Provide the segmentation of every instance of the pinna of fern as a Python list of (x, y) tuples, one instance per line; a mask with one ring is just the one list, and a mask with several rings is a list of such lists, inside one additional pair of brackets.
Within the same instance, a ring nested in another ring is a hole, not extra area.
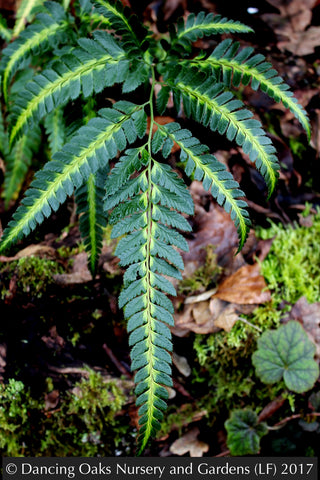
[(70, 35), (67, 34), (67, 29), (71, 18), (70, 16), (68, 21), (66, 13), (61, 5), (53, 1), (44, 3), (43, 11), (37, 14), (35, 21), (19, 34), (2, 52), (2, 56), (0, 64), (0, 71), (3, 78), (2, 86), (5, 101), (8, 102), (8, 94), (9, 84), (16, 71), (30, 64), (32, 55), (39, 58), (48, 50), (53, 49), (59, 45), (69, 41)]
[[(91, 12), (105, 18), (108, 31), (94, 31), (91, 38), (79, 38), (56, 55), (55, 61), (35, 76), (18, 96), (11, 110), (9, 143), (13, 145), (46, 116), (45, 127), (48, 132), (52, 158), (37, 174), (3, 235), (0, 246), (1, 251), (32, 231), (65, 201), (66, 197), (75, 194), (80, 218), (80, 228), (89, 256), (89, 264), (92, 274), (96, 274), (105, 223), (112, 225), (112, 238), (119, 238), (116, 253), (124, 270), (124, 286), (118, 299), (127, 321), (139, 414), (138, 454), (142, 453), (151, 437), (159, 430), (167, 403), (168, 389), (172, 384), (171, 360), (172, 342), (170, 328), (174, 323), (174, 310), (170, 297), (176, 294), (170, 278), (182, 279), (183, 261), (179, 250), (187, 250), (188, 246), (181, 232), (191, 231), (187, 216), (193, 214), (193, 202), (183, 179), (166, 163), (175, 142), (180, 150), (180, 160), (187, 176), (200, 181), (231, 217), (237, 229), (240, 250), (247, 237), (250, 225), (244, 193), (231, 174), (192, 133), (177, 122), (162, 125), (155, 120), (155, 110), (163, 114), (172, 95), (176, 110), (214, 132), (224, 135), (246, 153), (265, 179), (269, 196), (275, 187), (279, 168), (275, 149), (261, 124), (241, 101), (235, 98), (231, 90), (242, 84), (260, 88), (276, 101), (280, 101), (293, 112), (309, 135), (310, 127), (305, 113), (283, 81), (264, 57), (227, 39), (219, 43), (211, 54), (192, 55), (192, 45), (198, 38), (223, 33), (245, 33), (251, 31), (250, 27), (212, 14), (191, 14), (186, 20), (171, 28), (166, 47), (142, 25), (137, 28), (137, 18), (128, 14), (119, 1), (91, 0)], [(61, 132), (62, 142), (54, 143), (50, 135), (59, 123), (63, 111), (78, 98), (87, 99), (98, 94), (110, 98), (118, 84), (122, 86), (123, 101), (117, 98), (106, 108), (100, 108), (95, 117), (68, 138)], [(128, 101), (127, 94), (142, 85), (141, 93), (148, 92), (140, 105)], [(86, 16), (90, 10), (87, 4), (82, 13)], [(160, 89), (155, 99), (156, 83)], [(109, 172), (110, 159), (114, 165)]]

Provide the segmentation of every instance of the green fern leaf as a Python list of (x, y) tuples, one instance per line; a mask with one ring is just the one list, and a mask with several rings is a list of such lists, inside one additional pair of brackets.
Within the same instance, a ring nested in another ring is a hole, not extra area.
[(159, 113), (161, 116), (165, 111), (170, 95), (171, 91), (170, 87), (166, 86), (162, 86), (162, 87), (157, 96), (157, 99), (156, 106)]
[(185, 171), (188, 176), (194, 175), (195, 180), (202, 181), (205, 189), (211, 191), (213, 197), (217, 199), (218, 204), (222, 206), (231, 217), (237, 229), (239, 240), (239, 244), (238, 251), (240, 251), (246, 240), (250, 226), (250, 222), (248, 214), (246, 210), (246, 203), (240, 198), (245, 196), (240, 189), (238, 184), (227, 170), (225, 166), (218, 161), (213, 155), (209, 154), (209, 148), (201, 144), (198, 139), (192, 136), (191, 132), (185, 129), (182, 129), (178, 123), (170, 123), (164, 126), (158, 124), (158, 131), (163, 133), (163, 138), (169, 137), (177, 143), (181, 149), (180, 160), (185, 163)]
[(0, 36), (4, 41), (8, 42), (11, 40), (12, 34), (11, 30), (8, 28), (6, 20), (0, 14)]
[(29, 26), (22, 32), (18, 38), (11, 43), (3, 50), (0, 65), (0, 70), (3, 71), (3, 89), (5, 101), (7, 102), (8, 86), (11, 79), (18, 69), (29, 64), (31, 55), (39, 55), (67, 40), (69, 38), (64, 34), (68, 25), (63, 8), (55, 2), (46, 2), (48, 13), (41, 13), (37, 15), (35, 23)]
[(28, 135), (23, 135), (15, 145), (11, 152), (6, 156), (6, 171), (3, 195), (5, 202), (5, 207), (8, 208), (10, 201), (17, 199), (31, 163), (34, 155), (37, 151), (41, 140), (41, 132), (39, 127), (35, 127)]
[(64, 144), (66, 140), (66, 128), (64, 118), (64, 110), (60, 107), (51, 112), (50, 114), (45, 117), (44, 122), (45, 130), (48, 137), (50, 151), (51, 155), (60, 150)]
[(176, 247), (187, 251), (189, 246), (181, 234), (168, 226), (173, 225), (182, 230), (190, 230), (189, 224), (178, 212), (170, 209), (173, 207), (180, 212), (193, 212), (193, 204), (190, 194), (177, 174), (153, 159), (143, 146), (127, 150), (112, 170), (106, 182), (106, 191), (105, 210), (112, 210), (109, 221), (114, 224), (111, 236), (115, 237), (126, 234), (119, 242), (115, 253), (120, 259), (120, 266), (129, 266), (124, 276), (124, 287), (119, 297), (119, 306), (124, 308), (125, 316), (128, 320), (129, 343), (131, 347), (132, 370), (136, 370), (135, 380), (136, 384), (137, 406), (139, 406), (140, 424), (138, 444), (140, 453), (143, 451), (150, 437), (154, 435), (159, 428), (168, 395), (165, 386), (171, 386), (171, 334), (167, 325), (173, 326), (173, 305), (167, 295), (176, 295), (176, 291), (167, 277), (181, 278), (180, 270), (183, 269), (183, 260)]
[[(1, 107), (0, 110), (0, 155), (1, 153), (4, 159), (9, 155), (10, 151), (9, 144), (9, 140), (8, 133), (5, 127), (4, 119)], [(1, 82), (1, 76), (0, 78), (0, 84)]]
[[(100, 116), (90, 120), (86, 126), (82, 127), (60, 151), (54, 154), (53, 160), (47, 163), (43, 169), (37, 173), (21, 205), (13, 216), (14, 220), (10, 222), (3, 235), (0, 247), (2, 251), (22, 236), (26, 235), (51, 214), (52, 210), (56, 211), (65, 200), (67, 195), (71, 195), (76, 187), (80, 187), (89, 177), (91, 173), (95, 173), (99, 168), (106, 167), (108, 160), (114, 158), (119, 150), (124, 150), (127, 141), (123, 128), (124, 123), (130, 120), (131, 115), (122, 113), (116, 109), (117, 103), (113, 109), (102, 109), (98, 112)], [(139, 108), (132, 104), (132, 114)]]
[(226, 39), (218, 45), (209, 57), (205, 59), (201, 56), (192, 60), (192, 64), (203, 69), (210, 66), (215, 76), (217, 81), (223, 81), (225, 85), (238, 87), (241, 83), (247, 86), (251, 81), (251, 86), (255, 91), (259, 88), (276, 102), (280, 102), (294, 114), (305, 130), (310, 141), (311, 130), (309, 120), (305, 111), (289, 89), (289, 87), (278, 74), (278, 73), (262, 54), (258, 54), (252, 55), (253, 49), (249, 47), (241, 49), (238, 42), (232, 44), (232, 40)]
[(137, 89), (137, 87), (144, 83), (146, 84), (149, 81), (150, 69), (148, 65), (146, 65), (144, 61), (136, 61), (134, 60), (130, 66), (130, 70), (123, 84), (123, 93), (127, 93)]
[(16, 37), (24, 30), (26, 23), (32, 19), (32, 16), (35, 9), (43, 4), (45, 0), (22, 0), (22, 1), (17, 11), (16, 15), (16, 19), (14, 27), (12, 37)]
[(111, 29), (111, 23), (108, 18), (98, 12), (93, 6), (90, 0), (80, 0), (80, 11), (79, 16), (81, 20), (82, 26), (85, 22), (90, 27), (90, 31), (96, 28), (99, 29)]
[(213, 13), (205, 14), (205, 12), (200, 12), (197, 16), (192, 12), (187, 18), (185, 22), (183, 18), (178, 19), (177, 30), (171, 30), (172, 43), (174, 47), (178, 43), (188, 49), (189, 44), (204, 36), (207, 36), (225, 33), (244, 33), (253, 32), (253, 29), (237, 21), (231, 20), (224, 18), (220, 15), (214, 15)]
[(84, 39), (77, 40), (81, 48), (70, 49), (70, 55), (64, 55), (49, 69), (45, 70), (25, 86), (25, 90), (18, 96), (16, 103), (12, 109), (13, 114), (11, 120), (12, 128), (10, 134), (10, 144), (12, 144), (18, 135), (27, 130), (32, 122), (40, 119), (58, 106), (64, 104), (69, 100), (75, 100), (82, 92), (85, 98), (95, 93), (101, 92), (105, 87), (110, 86), (117, 82), (123, 82), (128, 69), (128, 62), (123, 51), (110, 35), (104, 32), (95, 32), (94, 40)]
[(106, 226), (106, 216), (103, 210), (104, 184), (105, 182), (105, 168), (103, 172), (99, 170), (94, 174), (91, 173), (88, 179), (81, 187), (76, 190), (75, 195), (77, 206), (77, 214), (80, 215), (79, 222), (80, 233), (85, 245), (86, 252), (88, 253), (88, 267), (93, 277), (96, 275), (98, 263), (102, 247), (103, 233)]
[(91, 0), (97, 12), (106, 17), (110, 22), (113, 29), (122, 37), (122, 41), (125, 46), (127, 51), (131, 51), (132, 56), (143, 53), (143, 44), (148, 34), (148, 30), (128, 8), (124, 8), (122, 4), (119, 0), (112, 1), (104, 0)]
[(279, 167), (275, 149), (258, 120), (252, 119), (252, 113), (248, 110), (244, 109), (241, 101), (234, 99), (231, 92), (225, 91), (224, 84), (216, 84), (210, 78), (204, 82), (201, 76), (182, 73), (172, 87), (178, 98), (177, 103), (182, 99), (185, 113), (204, 125), (209, 127), (213, 131), (217, 131), (221, 134), (225, 134), (229, 140), (235, 140), (236, 142), (256, 165), (266, 182), (270, 196), (274, 188), (278, 178), (278, 173)]

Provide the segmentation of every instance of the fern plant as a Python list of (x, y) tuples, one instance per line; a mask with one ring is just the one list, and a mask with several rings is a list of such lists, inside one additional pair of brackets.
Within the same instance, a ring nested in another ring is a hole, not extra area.
[[(260, 88), (277, 102), (282, 102), (295, 116), (310, 137), (310, 126), (305, 112), (282, 79), (262, 55), (229, 39), (219, 42), (211, 54), (194, 55), (193, 42), (204, 36), (252, 32), (249, 26), (209, 13), (192, 14), (171, 28), (165, 38), (158, 38), (118, 1), (84, 0), (77, 3), (75, 12), (68, 11), (68, 2), (38, 2), (41, 6), (33, 22), (20, 32), (21, 20), (13, 30), (12, 40), (2, 53), (1, 69), (5, 119), (1, 124), (2, 152), (8, 156), (8, 171), (12, 171), (9, 160), (35, 135), (46, 135), (49, 148), (48, 161), (37, 174), (1, 238), (1, 253), (33, 230), (74, 193), (80, 217), (80, 229), (88, 254), (91, 273), (96, 275), (104, 228), (107, 222), (112, 225), (112, 238), (120, 238), (116, 252), (124, 269), (124, 285), (118, 299), (127, 320), (139, 415), (138, 454), (143, 452), (149, 440), (160, 427), (168, 397), (167, 387), (172, 387), (171, 358), (172, 344), (170, 327), (174, 325), (173, 306), (170, 299), (176, 292), (169, 278), (181, 279), (183, 261), (179, 251), (189, 249), (183, 233), (192, 230), (186, 216), (194, 214), (193, 200), (184, 181), (166, 161), (175, 143), (179, 149), (186, 176), (203, 182), (204, 187), (230, 215), (237, 229), (240, 250), (245, 243), (250, 225), (244, 194), (230, 173), (190, 131), (177, 122), (157, 123), (156, 114), (163, 114), (171, 97), (178, 114), (192, 119), (208, 130), (223, 135), (243, 149), (264, 177), (270, 196), (276, 184), (279, 167), (274, 146), (260, 123), (232, 92), (233, 88), (250, 84), (254, 90)], [(84, 114), (71, 121), (67, 113), (78, 106)], [(32, 78), (22, 85), (21, 80), (29, 71)], [(19, 84), (19, 93), (12, 97), (15, 84)], [(40, 62), (40, 56), (45, 53), (49, 60)], [(131, 96), (136, 89), (139, 95)]]

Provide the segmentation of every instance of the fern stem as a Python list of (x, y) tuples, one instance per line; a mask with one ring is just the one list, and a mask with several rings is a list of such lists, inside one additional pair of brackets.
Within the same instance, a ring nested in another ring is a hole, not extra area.
[(156, 82), (155, 75), (155, 71), (154, 66), (151, 66), (152, 80), (150, 94), (149, 100), (150, 116), (150, 126), (148, 138), (148, 151), (150, 155), (150, 161), (152, 152), (151, 148), (151, 144), (153, 133), (154, 117), (153, 98), (154, 94), (154, 90)]
[(91, 271), (94, 272), (96, 267), (96, 259), (98, 255), (97, 248), (97, 237), (95, 228), (97, 220), (96, 209), (96, 196), (95, 179), (95, 175), (91, 173), (88, 179), (88, 202), (89, 210), (89, 224), (91, 228), (89, 233), (90, 237), (90, 244), (91, 248), (90, 255), (90, 259)]
[(146, 251), (146, 262), (145, 260), (146, 273), (145, 277), (147, 285), (146, 297), (147, 301), (147, 327), (148, 335), (146, 340), (148, 345), (149, 384), (148, 408), (147, 415), (148, 421), (146, 430), (143, 434), (142, 442), (141, 442), (138, 455), (142, 453), (146, 446), (148, 441), (152, 434), (152, 422), (154, 406), (154, 393), (156, 388), (156, 384), (153, 372), (153, 365), (154, 359), (152, 333), (152, 320), (151, 307), (152, 303), (151, 298), (151, 267), (150, 263), (151, 259), (152, 225), (152, 187), (153, 183), (151, 178), (152, 164), (152, 134), (154, 122), (154, 114), (153, 101), (155, 82), (155, 73), (153, 65), (151, 68), (152, 74), (152, 80), (149, 100), (150, 116), (150, 124), (148, 137), (147, 148), (149, 155), (149, 160), (147, 170), (148, 187), (146, 194), (148, 203), (147, 212), (147, 223), (146, 230), (147, 234)]

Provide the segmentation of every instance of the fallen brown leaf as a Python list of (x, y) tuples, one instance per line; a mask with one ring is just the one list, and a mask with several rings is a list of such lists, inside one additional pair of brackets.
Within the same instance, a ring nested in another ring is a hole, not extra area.
[(21, 258), (35, 256), (50, 258), (54, 258), (56, 257), (56, 253), (55, 249), (49, 246), (38, 244), (32, 244), (18, 252), (15, 256), (9, 257), (4, 256), (0, 256), (0, 261), (3, 262), (10, 262), (18, 260)]
[(54, 280), (57, 284), (62, 285), (78, 284), (90, 282), (93, 279), (88, 269), (87, 262), (87, 255), (84, 251), (74, 257), (74, 261), (71, 273), (65, 274), (57, 274), (53, 275)]
[[(238, 313), (237, 313), (233, 304), (227, 304), (217, 298), (213, 298), (210, 303), (210, 309), (216, 317), (214, 321), (215, 326), (228, 332), (230, 331), (239, 317)], [(216, 314), (218, 309), (218, 315)]]
[(172, 360), (172, 361), (174, 365), (178, 370), (180, 373), (186, 377), (190, 376), (191, 374), (191, 370), (190, 366), (186, 357), (182, 356), (179, 355), (174, 352), (173, 351)]
[(295, 31), (301, 30), (306, 28), (310, 24), (312, 16), (312, 9), (318, 1), (316, 0), (304, 0), (302, 3), (301, 0), (267, 0), (268, 3), (275, 7), (279, 9), (280, 15), (278, 16), (282, 17), (282, 21), (284, 24), (284, 19), (286, 19), (290, 22), (291, 28)]
[(278, 48), (281, 50), (288, 50), (298, 56), (302, 56), (309, 55), (314, 53), (316, 47), (320, 46), (320, 27), (315, 26), (311, 26), (306, 30), (302, 32), (292, 33), (290, 36), (290, 40), (286, 41), (282, 41), (278, 42)]
[(228, 302), (238, 304), (261, 304), (270, 301), (271, 297), (270, 293), (267, 289), (266, 283), (263, 277), (260, 273), (260, 267), (257, 263), (253, 265), (245, 265), (238, 269), (235, 273), (228, 277), (220, 284), (215, 297)]
[(280, 50), (288, 50), (298, 56), (308, 55), (314, 52), (314, 48), (320, 45), (320, 27), (310, 26), (312, 19), (312, 9), (316, 4), (318, 0), (306, 0), (302, 2), (299, 0), (292, 0), (289, 2), (286, 0), (267, 0), (270, 4), (279, 9), (280, 14), (262, 14), (262, 19), (268, 23), (278, 36), (279, 40), (277, 45)]
[(236, 311), (237, 305), (226, 302), (217, 298), (212, 298), (211, 300), (185, 305), (183, 311), (175, 314), (175, 327), (172, 328), (172, 333), (178, 336), (182, 337), (186, 335), (191, 331), (195, 333), (204, 334), (213, 333), (223, 329), (229, 332), (239, 317), (237, 310)]
[(57, 390), (52, 390), (51, 392), (46, 394), (45, 397), (45, 409), (46, 411), (54, 409), (58, 404), (59, 402), (59, 391)]
[[(213, 317), (209, 309), (209, 301), (205, 302), (200, 302), (204, 304), (202, 305), (197, 304), (193, 305), (186, 305), (183, 310), (183, 311), (175, 314), (175, 325), (172, 329), (172, 333), (177, 336), (182, 337), (186, 335), (191, 331), (195, 333), (205, 334), (214, 332), (219, 330), (216, 326), (215, 328)], [(199, 322), (198, 324), (195, 318), (193, 312), (196, 307), (196, 317)], [(201, 310), (203, 315), (201, 317)]]
[(229, 215), (225, 212), (223, 208), (214, 203), (211, 196), (203, 187), (201, 182), (193, 181), (190, 187), (190, 192), (193, 198), (195, 205), (195, 214), (192, 219), (193, 233), (192, 238), (188, 240), (189, 251), (182, 254), (185, 266), (184, 278), (190, 275), (201, 266), (204, 265), (206, 257), (206, 246), (211, 245), (215, 246), (214, 252), (217, 257), (217, 261), (219, 265), (229, 272), (234, 271), (245, 263), (241, 254), (234, 255), (238, 247), (238, 238), (237, 231)]
[(200, 432), (198, 428), (196, 427), (178, 439), (170, 446), (170, 450), (173, 454), (181, 456), (190, 453), (190, 457), (202, 457), (204, 453), (209, 450), (209, 445), (206, 443), (198, 440), (198, 436)]

